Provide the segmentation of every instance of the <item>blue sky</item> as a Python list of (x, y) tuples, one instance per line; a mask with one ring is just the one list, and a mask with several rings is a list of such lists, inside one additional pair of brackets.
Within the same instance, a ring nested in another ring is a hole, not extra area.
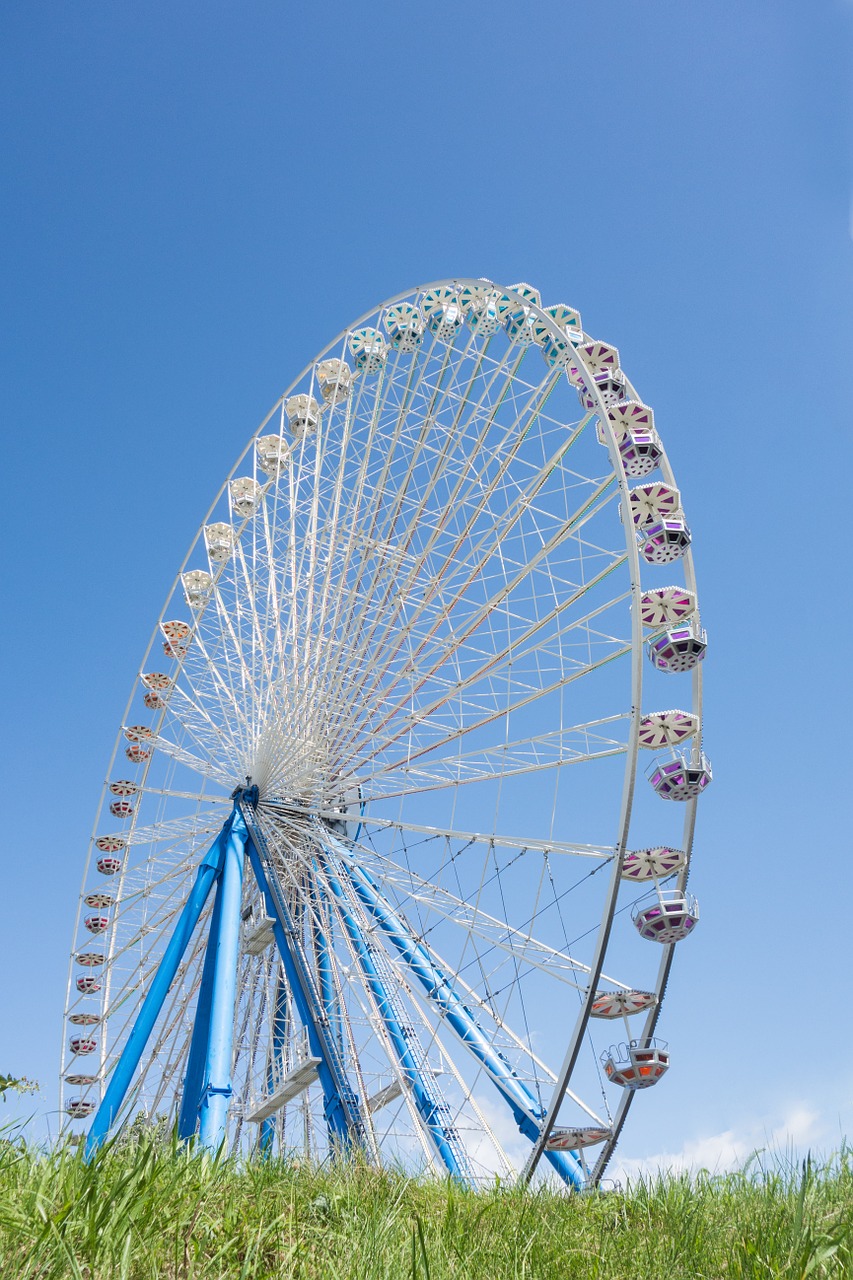
[(5, 462), (4, 634), (5, 952), (1, 1066), (42, 1080), (37, 1110), (52, 1110), (68, 949), (88, 832), (118, 721), (152, 622), (208, 503), (252, 430), (289, 381), (337, 331), (388, 294), (452, 274), (529, 281), (581, 311), (586, 329), (618, 345), (631, 379), (654, 408), (688, 506), (709, 641), (705, 727), (716, 783), (701, 804), (694, 885), (703, 909), (700, 929), (677, 959), (666, 1028), (679, 1067), (636, 1107), (621, 1150), (625, 1163), (659, 1153), (702, 1160), (773, 1137), (830, 1146), (853, 1129), (849, 993), (849, 753), (839, 734), (851, 715), (848, 649), (851, 290), (851, 15), (843, 0), (720, 0), (704, 7), (667, 0), (592, 8), (555, 1), (304, 6), (269, 2), (68, 6), (8, 7), (3, 19), (2, 274), (5, 292), (2, 393)]

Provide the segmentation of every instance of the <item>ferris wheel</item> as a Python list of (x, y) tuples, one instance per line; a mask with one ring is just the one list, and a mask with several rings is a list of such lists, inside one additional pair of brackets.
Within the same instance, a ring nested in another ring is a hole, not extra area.
[(117, 737), (90, 844), (70, 960), (62, 1065), (63, 1114), (88, 1153), (131, 1117), (165, 1118), (207, 1147), (315, 1161), (348, 1157), (451, 1176), (472, 1185), (494, 1177), (553, 1178), (578, 1188), (601, 1178), (635, 1095), (664, 1077), (670, 1054), (656, 1032), (674, 951), (698, 923), (698, 904), (687, 890), (696, 804), (712, 775), (702, 744), (701, 628), (687, 519), (652, 413), (622, 371), (617, 348), (589, 337), (569, 305), (543, 306), (535, 288), (448, 279), (395, 297), (350, 326), (296, 378), (248, 443), (198, 531), (157, 621)]

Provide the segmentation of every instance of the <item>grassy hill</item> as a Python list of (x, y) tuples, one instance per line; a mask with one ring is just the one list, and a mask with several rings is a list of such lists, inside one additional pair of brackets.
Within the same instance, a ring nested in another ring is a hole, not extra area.
[(497, 1185), (481, 1193), (356, 1166), (318, 1172), (273, 1161), (239, 1165), (147, 1141), (109, 1148), (87, 1166), (74, 1148), (42, 1153), (17, 1140), (0, 1144), (0, 1275), (3, 1280), (154, 1280), (225, 1277), (357, 1280), (555, 1280), (611, 1278), (646, 1280), (853, 1276), (853, 1164), (846, 1151), (825, 1167), (775, 1168), (722, 1176), (674, 1177), (615, 1192), (568, 1197), (546, 1192), (530, 1194)]

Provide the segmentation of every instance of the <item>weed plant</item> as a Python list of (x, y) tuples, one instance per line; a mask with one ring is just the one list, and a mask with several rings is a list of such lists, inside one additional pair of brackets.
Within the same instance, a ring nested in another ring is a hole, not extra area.
[(853, 1276), (853, 1159), (846, 1150), (826, 1164), (757, 1163), (734, 1174), (661, 1177), (620, 1191), (569, 1196), (545, 1190), (532, 1193), (499, 1185), (478, 1192), (356, 1165), (317, 1170), (278, 1160), (236, 1162), (149, 1138), (109, 1145), (88, 1165), (73, 1146), (43, 1151), (9, 1138), (0, 1143), (0, 1277), (4, 1280), (212, 1280), (219, 1277), (318, 1280), (600, 1280), (654, 1280)]

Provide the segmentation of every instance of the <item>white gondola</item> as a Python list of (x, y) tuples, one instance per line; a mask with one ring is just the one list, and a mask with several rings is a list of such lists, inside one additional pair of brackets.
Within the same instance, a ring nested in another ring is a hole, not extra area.
[(640, 882), (666, 877), (682, 869), (686, 863), (686, 855), (684, 851), (668, 846), (657, 846), (628, 852), (624, 856), (621, 874), (623, 879), (634, 882)]
[(621, 1017), (624, 1018), (641, 1012), (645, 1012), (657, 1005), (658, 999), (654, 993), (642, 990), (620, 990), (609, 992), (597, 992), (590, 1010), (592, 1017), (609, 1020)]
[(121, 780), (116, 780), (109, 784), (109, 788), (110, 793), (116, 796), (126, 797), (135, 795), (138, 790), (137, 785), (128, 780)]
[(450, 285), (428, 290), (424, 296), (422, 304), (428, 327), (439, 341), (452, 342), (463, 320), (463, 313), (460, 303), (457, 290)]
[(533, 327), (535, 339), (542, 349), (543, 357), (551, 367), (566, 366), (572, 359), (575, 347), (583, 341), (580, 313), (565, 304), (556, 304), (544, 308), (544, 315), (549, 317), (560, 330), (560, 336), (554, 335), (549, 325), (542, 319), (535, 320)]
[(144, 685), (148, 688), (157, 691), (163, 691), (169, 689), (172, 683), (171, 677), (165, 673), (157, 672), (151, 672), (142, 675), (141, 679)]
[(612, 1083), (630, 1090), (638, 1090), (650, 1087), (657, 1083), (669, 1068), (669, 1054), (666, 1042), (653, 1039), (614, 1045), (601, 1057), (606, 1077)]
[(506, 295), (488, 284), (465, 285), (459, 292), (459, 303), (464, 316), (471, 331), (484, 337), (492, 336), (502, 327), (505, 314), (509, 306), (509, 300)]
[(193, 609), (203, 608), (209, 598), (213, 585), (213, 579), (210, 574), (202, 570), (192, 570), (182, 574), (182, 585), (185, 599), (188, 606)]
[(670, 628), (661, 635), (653, 637), (647, 643), (648, 656), (653, 665), (660, 671), (677, 674), (691, 670), (705, 658), (708, 648), (706, 633), (692, 620), (685, 625)]
[(381, 370), (387, 358), (388, 346), (381, 334), (376, 328), (366, 327), (354, 331), (349, 338), (349, 346), (355, 360), (357, 369), (364, 374), (375, 374)]
[(388, 332), (391, 344), (394, 348), (409, 354), (415, 352), (423, 340), (424, 320), (418, 308), (410, 303), (400, 303), (389, 308), (384, 317), (383, 322)]
[(653, 481), (631, 488), (629, 495), (629, 507), (634, 524), (639, 529), (645, 529), (664, 520), (681, 515), (681, 501), (679, 491), (675, 488), (660, 482)]
[[(637, 400), (624, 400), (609, 407), (607, 417), (615, 438), (626, 475), (632, 478), (642, 478), (652, 473), (660, 463), (663, 456), (663, 449), (655, 427), (653, 410)], [(598, 439), (605, 444), (604, 427), (600, 421), (597, 426)]]
[(96, 1109), (97, 1105), (94, 1100), (84, 1099), (69, 1099), (65, 1107), (67, 1114), (73, 1118), (81, 1119), (89, 1117)]
[(149, 726), (141, 725), (132, 725), (124, 727), (124, 737), (130, 742), (150, 741), (156, 736)]
[(84, 898), (85, 904), (90, 907), (100, 909), (107, 908), (112, 905), (114, 900), (111, 894), (97, 892), (88, 894)]
[(353, 372), (345, 361), (335, 358), (330, 358), (319, 363), (316, 367), (316, 377), (319, 388), (324, 401), (327, 405), (333, 405), (346, 400), (351, 395), (353, 384)]
[(119, 872), (122, 864), (120, 859), (108, 856), (97, 858), (96, 864), (96, 868), (100, 874), (113, 876)]
[(183, 661), (189, 650), (189, 645), (187, 644), (165, 640), (163, 643), (163, 651), (166, 657), (179, 661)]
[(702, 753), (695, 759), (675, 753), (673, 759), (653, 762), (648, 774), (649, 781), (658, 796), (664, 799), (679, 802), (685, 802), (699, 797), (712, 781), (711, 765), (706, 756)]
[(669, 564), (682, 557), (690, 546), (691, 534), (683, 515), (679, 515), (659, 521), (638, 533), (641, 554), (649, 564)]
[(504, 328), (510, 340), (521, 345), (528, 345), (537, 341), (538, 318), (533, 309), (541, 307), (541, 297), (539, 291), (523, 282), (510, 286), (511, 291), (522, 298), (523, 302), (519, 303), (515, 298), (511, 298), (504, 322)]
[(125, 848), (126, 842), (124, 838), (116, 835), (110, 835), (99, 837), (95, 840), (95, 845), (99, 851), (107, 853), (112, 853), (120, 851)]
[(699, 717), (692, 713), (676, 709), (647, 713), (641, 719), (639, 731), (639, 745), (646, 749), (659, 749), (678, 745), (695, 735), (699, 728)]
[(204, 527), (204, 537), (207, 552), (210, 562), (217, 565), (226, 561), (232, 554), (235, 543), (235, 536), (233, 527), (225, 522), (215, 522)]
[(318, 428), (322, 417), (323, 407), (314, 397), (306, 394), (300, 394), (290, 397), (285, 404), (285, 413), (292, 433), (295, 439), (299, 440), (306, 436), (314, 434)]
[(264, 474), (271, 478), (277, 478), (290, 461), (290, 445), (278, 435), (268, 435), (257, 439), (255, 445), (258, 467)]
[(69, 1044), (72, 1054), (79, 1055), (86, 1055), (95, 1051), (97, 1047), (97, 1041), (93, 1038), (84, 1036), (76, 1037), (70, 1039)]
[(602, 1143), (609, 1140), (612, 1136), (612, 1130), (607, 1128), (592, 1126), (569, 1128), (558, 1127), (551, 1132), (545, 1146), (546, 1151), (579, 1151)]
[(640, 607), (641, 619), (644, 626), (649, 628), (673, 625), (682, 622), (695, 613), (696, 607), (696, 597), (694, 592), (679, 586), (670, 586), (646, 591), (641, 597)]
[(230, 482), (229, 489), (232, 509), (239, 519), (247, 519), (258, 509), (262, 496), (262, 487), (253, 477), (244, 476), (236, 478)]
[(647, 940), (667, 944), (681, 941), (693, 931), (699, 920), (699, 910), (698, 903), (694, 896), (680, 890), (658, 890), (656, 900), (650, 904), (637, 903), (632, 910), (632, 919), (641, 937)]

